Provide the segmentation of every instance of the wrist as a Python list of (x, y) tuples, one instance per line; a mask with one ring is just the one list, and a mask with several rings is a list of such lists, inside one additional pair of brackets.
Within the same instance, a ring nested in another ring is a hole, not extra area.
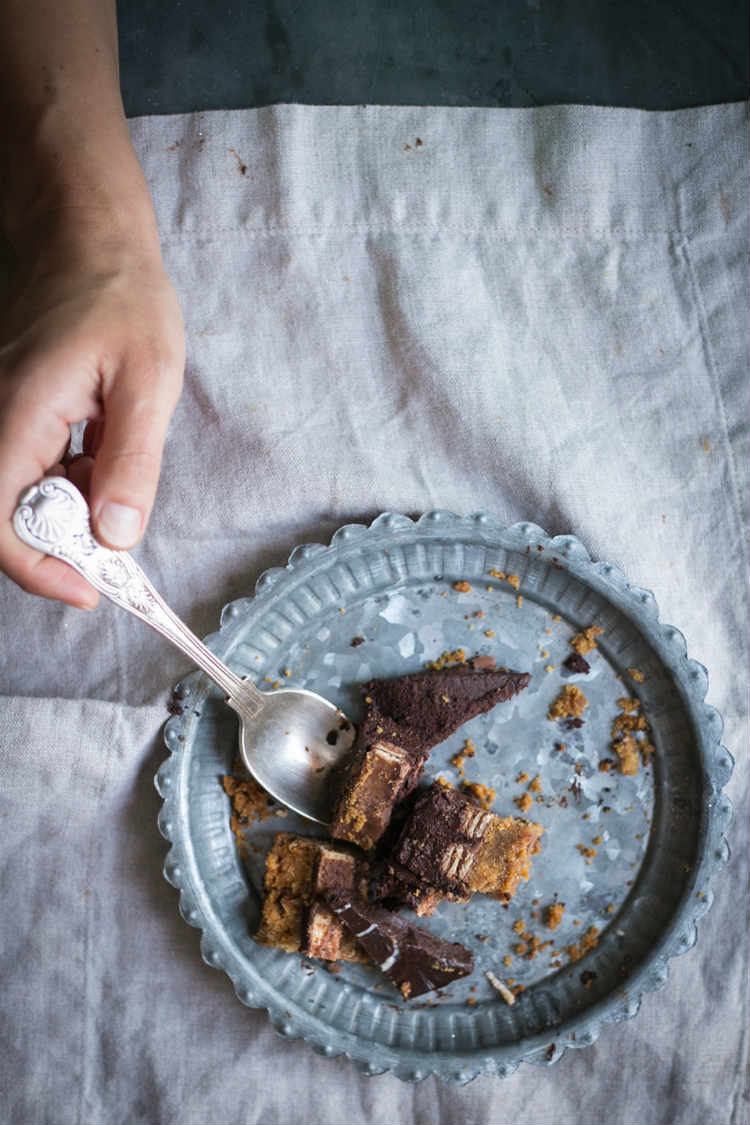
[(128, 133), (125, 118), (111, 111), (92, 114), (75, 129), (52, 114), (45, 115), (22, 153), (8, 152), (11, 173), (7, 180), (2, 219), (4, 233), (20, 260), (69, 254), (74, 261), (100, 249), (105, 256), (118, 250), (160, 261), (158, 233), (150, 195)]

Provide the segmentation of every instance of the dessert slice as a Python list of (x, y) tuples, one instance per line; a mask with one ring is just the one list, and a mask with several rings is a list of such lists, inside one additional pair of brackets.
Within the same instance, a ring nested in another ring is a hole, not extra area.
[(393, 809), (416, 785), (431, 749), (450, 735), (463, 723), (515, 695), (528, 686), (530, 674), (475, 667), (467, 664), (451, 668), (366, 683), (363, 688), (367, 710), (351, 753), (342, 765), (333, 811), (331, 832), (334, 837), (350, 841), (367, 850), (375, 846), (389, 824)]
[(472, 893), (479, 892), (509, 902), (522, 878), (527, 878), (531, 856), (539, 850), (539, 839), (543, 830), (540, 825), (518, 818), (504, 818), (483, 809), (457, 791), (434, 783), (417, 800), (388, 859), (385, 877), (379, 882), (378, 895), (413, 906), (414, 887), (421, 887), (426, 902), (434, 909), (435, 897), (427, 897), (430, 891), (455, 901), (467, 901)]
[(353, 939), (363, 947), (375, 963), (393, 982), (407, 999), (444, 986), (470, 974), (474, 967), (473, 953), (459, 944), (446, 942), (421, 929), (415, 927), (381, 907), (369, 904), (357, 892), (334, 890), (326, 893), (325, 898), (327, 904), (344, 925)]
[(366, 961), (366, 957), (348, 933), (344, 931), (317, 896), (316, 888), (332, 888), (338, 885), (353, 886), (359, 875), (359, 867), (355, 857), (322, 841), (286, 833), (278, 833), (267, 858), (264, 884), (265, 894), (260, 925), (254, 939), (260, 944), (276, 947), (288, 952), (305, 952), (330, 960)]

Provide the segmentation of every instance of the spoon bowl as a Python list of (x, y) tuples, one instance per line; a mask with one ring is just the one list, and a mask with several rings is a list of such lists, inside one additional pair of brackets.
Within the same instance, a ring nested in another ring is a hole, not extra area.
[(332, 703), (317, 694), (304, 689), (281, 688), (264, 694), (264, 707), (253, 720), (241, 722), (239, 736), (240, 754), (244, 765), (269, 794), (294, 811), (325, 826), (330, 823), (331, 795), (331, 772), (351, 746), (355, 735), (354, 727)]
[(88, 504), (78, 489), (65, 477), (47, 477), (24, 492), (13, 516), (13, 527), (23, 543), (72, 565), (102, 594), (162, 634), (204, 671), (223, 690), (227, 704), (237, 712), (240, 720), (239, 746), (243, 764), (270, 795), (296, 813), (323, 825), (329, 825), (331, 809), (331, 771), (350, 748), (356, 734), (352, 725), (330, 701), (306, 689), (281, 688), (264, 694), (251, 681), (239, 677), (216, 657), (169, 608), (128, 552), (106, 549), (92, 536)]

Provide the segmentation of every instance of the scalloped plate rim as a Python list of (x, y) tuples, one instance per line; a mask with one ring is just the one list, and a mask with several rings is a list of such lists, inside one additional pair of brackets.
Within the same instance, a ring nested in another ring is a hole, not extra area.
[[(614, 564), (593, 560), (583, 543), (573, 534), (550, 536), (530, 520), (504, 525), (482, 510), (462, 516), (445, 509), (432, 509), (415, 518), (392, 510), (378, 514), (369, 524), (345, 524), (334, 532), (328, 544), (310, 543), (295, 545), (285, 566), (267, 568), (257, 579), (253, 594), (226, 603), (220, 614), (220, 628), (207, 639), (225, 638), (227, 659), (233, 648), (232, 630), (240, 620), (266, 611), (279, 594), (279, 581), (298, 579), (302, 568), (315, 567), (328, 552), (360, 548), (364, 538), (373, 532), (410, 535), (443, 527), (517, 540), (527, 549), (540, 547), (546, 556), (553, 550), (558, 564), (604, 593), (636, 623), (671, 672), (694, 723), (703, 767), (704, 788), (698, 858), (689, 883), (666, 931), (641, 965), (629, 976), (626, 1004), (612, 992), (579, 1016), (568, 1018), (563, 1027), (499, 1047), (476, 1049), (472, 1063), (460, 1061), (463, 1055), (439, 1050), (426, 1054), (413, 1048), (401, 1050), (378, 1043), (369, 1044), (373, 1059), (357, 1058), (356, 1033), (337, 1031), (342, 1048), (334, 1048), (317, 1033), (323, 1022), (293, 1002), (263, 998), (264, 983), (256, 972), (256, 988), (248, 988), (240, 979), (245, 967), (226, 963), (237, 958), (220, 926), (197, 903), (191, 879), (187, 886), (181, 864), (194, 857), (186, 855), (190, 842), (170, 818), (174, 797), (172, 776), (181, 759), (181, 745), (190, 714), (174, 714), (165, 722), (164, 737), (167, 753), (153, 780), (163, 803), (158, 816), (158, 831), (171, 844), (163, 865), (164, 878), (179, 892), (179, 910), (184, 922), (201, 931), (200, 948), (205, 963), (228, 974), (238, 999), (246, 1006), (266, 1012), (280, 1037), (301, 1039), (327, 1058), (345, 1057), (369, 1077), (390, 1071), (403, 1081), (418, 1082), (432, 1075), (462, 1085), (481, 1075), (510, 1076), (523, 1061), (533, 1065), (554, 1065), (568, 1049), (589, 1046), (597, 1040), (604, 1024), (635, 1018), (644, 996), (667, 985), (669, 960), (693, 949), (698, 937), (698, 923), (712, 906), (711, 879), (728, 861), (729, 848), (725, 835), (732, 818), (732, 805), (723, 790), (734, 769), (733, 755), (721, 744), (723, 717), (706, 699), (710, 679), (704, 666), (688, 656), (686, 639), (678, 628), (659, 621), (657, 603), (652, 591), (630, 585), (623, 570)], [(192, 683), (204, 684), (197, 701), (210, 689), (201, 672), (192, 671), (174, 686), (175, 695), (188, 685), (192, 698)], [(355, 1040), (352, 1050), (347, 1049), (346, 1040)], [(708, 844), (719, 850), (710, 856)], [(225, 956), (218, 957), (217, 943)], [(718, 732), (711, 730), (718, 718)]]

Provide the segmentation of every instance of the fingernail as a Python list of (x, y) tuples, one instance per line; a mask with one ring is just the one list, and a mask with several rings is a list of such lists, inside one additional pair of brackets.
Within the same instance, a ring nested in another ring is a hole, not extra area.
[(97, 602), (90, 602), (78, 601), (73, 603), (75, 608), (86, 611), (90, 612), (96, 609), (98, 604)]
[(137, 542), (141, 530), (142, 518), (140, 511), (134, 508), (114, 502), (107, 502), (102, 508), (97, 522), (99, 531), (109, 544), (116, 548), (129, 548)]

